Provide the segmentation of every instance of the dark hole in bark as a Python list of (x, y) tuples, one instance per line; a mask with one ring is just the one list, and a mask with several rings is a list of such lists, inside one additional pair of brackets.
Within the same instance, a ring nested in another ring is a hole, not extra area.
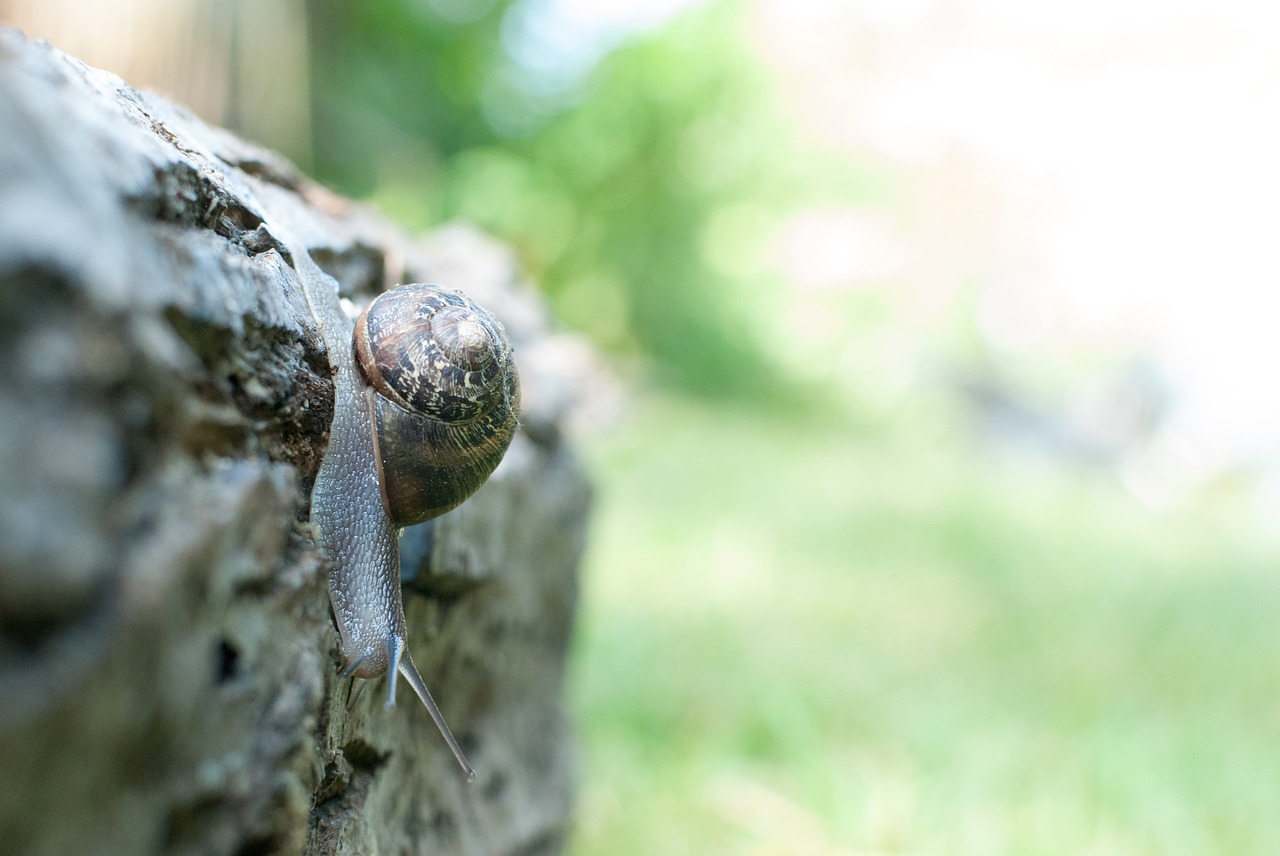
[(218, 684), (224, 684), (234, 679), (239, 674), (239, 665), (240, 651), (225, 638), (219, 641), (216, 653), (216, 679)]

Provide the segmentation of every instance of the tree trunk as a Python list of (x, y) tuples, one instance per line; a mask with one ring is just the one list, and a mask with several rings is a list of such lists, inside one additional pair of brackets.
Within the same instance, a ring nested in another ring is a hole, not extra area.
[[(370, 212), (307, 181), (287, 162), (11, 30), (0, 31), (0, 521), (0, 849), (15, 854), (543, 854), (561, 850), (571, 809), (572, 751), (562, 695), (589, 491), (560, 430), (577, 407), (569, 358), (581, 352), (553, 334), (539, 298), (519, 282), (510, 254), (485, 237), (455, 226), (415, 242)], [(479, 774), (467, 784), (424, 710), (402, 686), (398, 707), (383, 708), (385, 686), (363, 693), (348, 710), (351, 681), (338, 676), (337, 640), (308, 514), (309, 491), (324, 450), (334, 401), (329, 361), (289, 255), (268, 223), (284, 223), (355, 304), (398, 282), (437, 281), (461, 287), (505, 322), (515, 345), (525, 393), (522, 427), (498, 473), (464, 506), (403, 536), (409, 648)]]

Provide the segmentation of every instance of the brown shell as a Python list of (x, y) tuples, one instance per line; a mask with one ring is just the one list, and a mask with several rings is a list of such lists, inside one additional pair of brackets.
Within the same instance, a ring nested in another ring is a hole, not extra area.
[(354, 338), (357, 364), (377, 395), (369, 395), (384, 499), (390, 518), (399, 527), (433, 518), (459, 505), (489, 477), (504, 455), (517, 428), (520, 390), (511, 345), (502, 324), (458, 290), (427, 284), (414, 284), (397, 287), (373, 300), (357, 320)]

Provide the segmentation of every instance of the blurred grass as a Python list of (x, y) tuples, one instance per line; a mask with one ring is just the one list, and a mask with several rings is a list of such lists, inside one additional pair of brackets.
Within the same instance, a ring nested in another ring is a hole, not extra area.
[(1280, 631), (1275, 553), (1231, 497), (1156, 517), (1105, 479), (975, 453), (950, 417), (921, 409), (886, 432), (707, 405), (683, 398), (651, 397), (640, 402), (627, 427), (593, 446), (589, 456), (601, 483), (575, 662), (575, 699), (584, 755), (576, 854), (801, 854), (889, 852), (967, 854), (1179, 854), (1280, 852)]

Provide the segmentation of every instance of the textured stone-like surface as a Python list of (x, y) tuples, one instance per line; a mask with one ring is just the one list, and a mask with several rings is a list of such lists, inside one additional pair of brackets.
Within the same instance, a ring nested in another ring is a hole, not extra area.
[[(508, 252), (474, 232), (454, 227), (415, 242), (369, 212), (309, 184), (286, 162), (12, 31), (0, 30), (0, 376), (0, 797), (0, 842), (16, 854), (553, 853), (564, 838), (570, 805), (571, 743), (562, 707), (564, 660), (571, 628), (588, 489), (560, 433), (579, 405), (565, 356), (581, 352), (554, 335), (537, 296), (521, 285)], [(396, 282), (437, 280), (462, 287), (505, 322), (516, 346), (528, 410), (507, 459), (476, 497), (443, 518), (405, 533), (406, 607), (415, 659), (479, 774), (466, 785), (426, 714), (402, 687), (400, 707), (386, 711), (377, 687), (347, 709), (348, 683), (335, 675), (336, 638), (307, 518), (307, 495), (325, 445), (333, 398), (327, 358), (287, 251), (262, 222), (263, 206), (282, 219), (355, 303)]]

